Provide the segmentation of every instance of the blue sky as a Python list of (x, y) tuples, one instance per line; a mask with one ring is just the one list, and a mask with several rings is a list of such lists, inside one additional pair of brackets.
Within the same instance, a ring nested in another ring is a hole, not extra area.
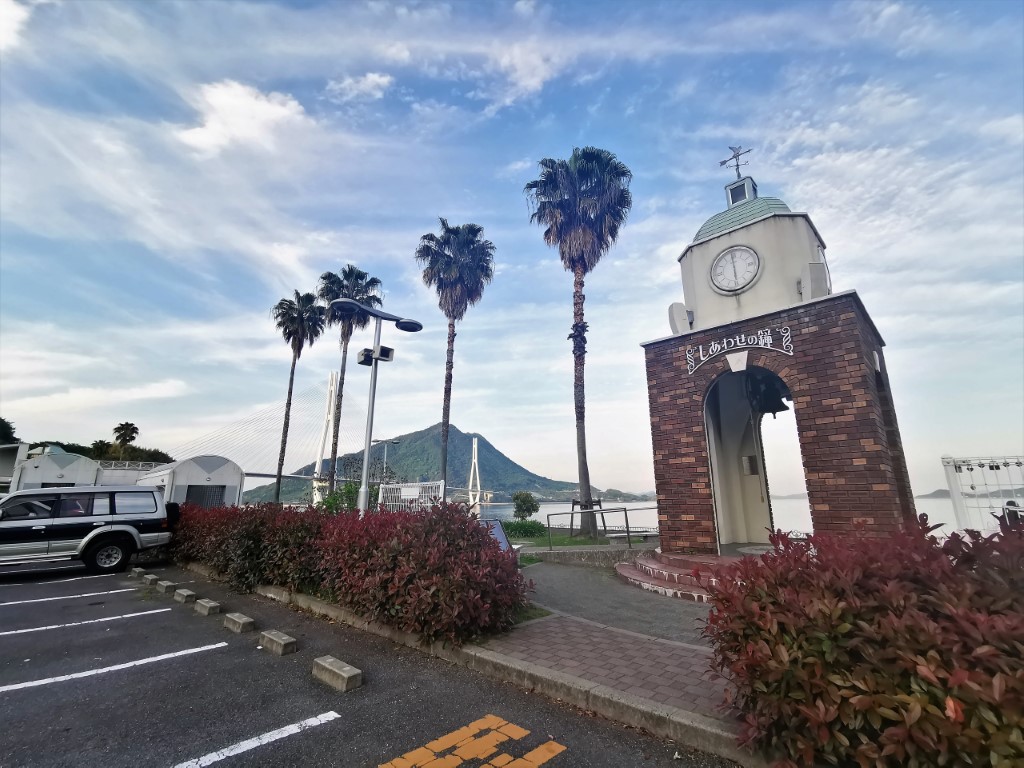
[[(587, 280), (589, 450), (594, 484), (641, 491), (654, 487), (641, 341), (668, 336), (667, 306), (682, 297), (677, 258), (703, 221), (724, 207), (726, 145), (753, 147), (748, 169), (765, 193), (809, 214), (824, 237), (836, 290), (857, 289), (888, 343), (886, 354), (916, 492), (941, 486), (940, 455), (1024, 454), (1024, 11), (1020, 2), (854, 3), (557, 2), (100, 2), (0, 0), (0, 411), (26, 439), (96, 440), (126, 419), (140, 426), (140, 444), (173, 448), (283, 400), (290, 354), (269, 318), (269, 308), (294, 288), (311, 290), (319, 273), (352, 262), (383, 279), (387, 310), (421, 320), (427, 328), (415, 336), (384, 331), (397, 356), (380, 374), (376, 435), (383, 437), (429, 426), (440, 419), (446, 325), (412, 258), (418, 239), (444, 216), (452, 223), (477, 222), (496, 246), (496, 279), (458, 329), (452, 421), (463, 430), (480, 432), (528, 469), (559, 479), (575, 479), (570, 345), (571, 279), (529, 221), (522, 189), (542, 157), (564, 157), (587, 143), (612, 150), (632, 169), (634, 208), (617, 244)], [(767, 427), (768, 468), (773, 490), (801, 490), (793, 422), (783, 418)], [(358, 448), (366, 402), (366, 369), (354, 367), (347, 387), (343, 450)], [(299, 361), (297, 390), (323, 382), (339, 357), (333, 330)]]

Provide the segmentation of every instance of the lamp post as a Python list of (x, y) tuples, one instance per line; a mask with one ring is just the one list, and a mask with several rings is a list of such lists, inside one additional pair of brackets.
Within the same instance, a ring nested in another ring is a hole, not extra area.
[(400, 444), (399, 440), (372, 439), (372, 444), (383, 443), (384, 445), (383, 465), (382, 476), (382, 483), (387, 479), (387, 458), (388, 444)]
[(341, 314), (353, 314), (364, 312), (375, 318), (375, 324), (373, 348), (361, 350), (357, 363), (371, 367), (369, 398), (367, 409), (367, 418), (360, 486), (357, 499), (357, 508), (364, 511), (368, 508), (369, 497), (368, 478), (372, 433), (378, 361), (382, 360), (386, 362), (393, 360), (394, 350), (380, 345), (382, 320), (392, 321), (399, 330), (412, 333), (422, 330), (423, 326), (421, 322), (396, 316), (376, 308), (370, 307), (348, 298), (340, 298), (330, 302), (330, 306), (336, 306)]

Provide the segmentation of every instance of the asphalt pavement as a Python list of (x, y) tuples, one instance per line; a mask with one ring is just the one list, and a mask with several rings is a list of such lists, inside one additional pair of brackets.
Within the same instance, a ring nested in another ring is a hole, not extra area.
[[(335, 625), (261, 598), (238, 595), (176, 567), (151, 567), (149, 571), (256, 619), (257, 632), (237, 635), (222, 628), (222, 616), (205, 616), (125, 574), (91, 577), (83, 569), (64, 565), (54, 570), (0, 568), (0, 767), (41, 766), (166, 766), (222, 764), (226, 766), (468, 766), (554, 767), (725, 766), (729, 762), (694, 752), (480, 676), (469, 670), (345, 626)], [(311, 677), (312, 660), (327, 653), (363, 670), (363, 687), (347, 693), (336, 692)], [(300, 652), (279, 658), (258, 647), (259, 630), (278, 629), (297, 639)]]

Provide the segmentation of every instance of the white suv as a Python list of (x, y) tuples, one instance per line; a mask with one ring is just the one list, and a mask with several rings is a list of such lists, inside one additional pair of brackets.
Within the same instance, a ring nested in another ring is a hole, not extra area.
[(176, 505), (165, 505), (161, 489), (141, 486), (83, 486), (22, 490), (7, 495), (0, 502), (0, 565), (71, 560), (82, 560), (92, 572), (124, 571), (133, 553), (169, 543), (172, 520), (168, 520), (168, 506), (172, 507), (171, 516), (175, 517)]

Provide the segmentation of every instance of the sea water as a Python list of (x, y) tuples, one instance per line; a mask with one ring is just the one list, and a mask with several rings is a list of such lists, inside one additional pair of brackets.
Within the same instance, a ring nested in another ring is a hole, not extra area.
[[(772, 502), (775, 527), (782, 530), (808, 532), (812, 530), (809, 504), (806, 499), (777, 499)], [(939, 534), (951, 532), (955, 527), (955, 518), (952, 504), (949, 499), (915, 499), (917, 514), (927, 514), (931, 524), (942, 523)], [(655, 501), (619, 503), (608, 502), (605, 506), (609, 510), (627, 508), (630, 528), (657, 529), (658, 523)], [(541, 503), (540, 510), (531, 519), (557, 527), (568, 527), (570, 517), (567, 513), (572, 510), (569, 503)], [(507, 520), (513, 519), (514, 506), (510, 504), (484, 504), (479, 509), (480, 517)], [(607, 527), (623, 528), (626, 521), (622, 513), (609, 513), (605, 515)], [(578, 514), (575, 519), (578, 526)]]

